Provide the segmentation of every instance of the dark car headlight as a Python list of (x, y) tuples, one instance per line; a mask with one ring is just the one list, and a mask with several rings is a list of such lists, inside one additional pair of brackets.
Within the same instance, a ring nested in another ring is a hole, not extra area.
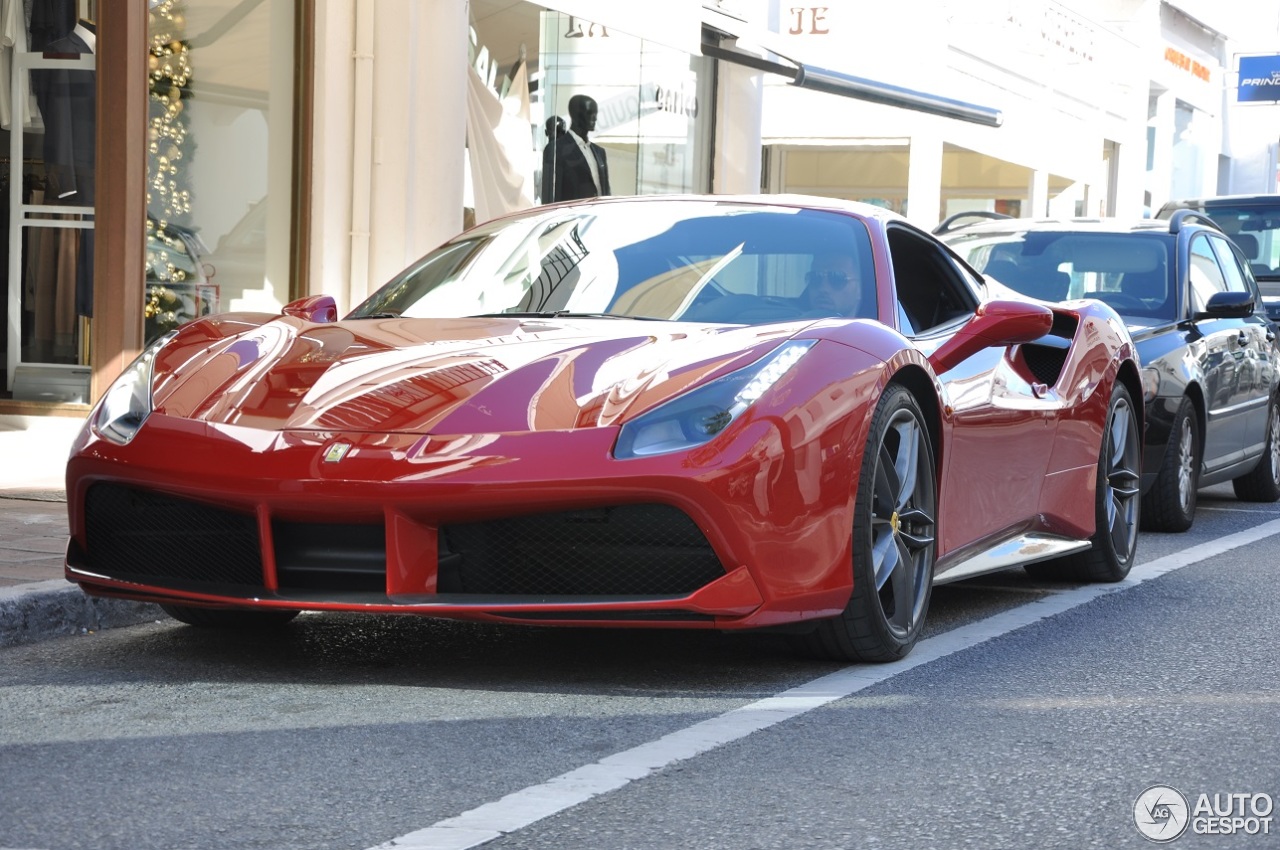
[(757, 362), (683, 394), (635, 418), (622, 426), (615, 449), (615, 458), (626, 459), (674, 452), (705, 444), (724, 430), (783, 376), (811, 349), (815, 340), (789, 341)]
[(160, 337), (143, 351), (117, 378), (106, 391), (89, 419), (94, 434), (119, 445), (127, 445), (136, 434), (152, 410), (152, 383), (154, 359), (160, 349), (177, 334), (176, 329)]

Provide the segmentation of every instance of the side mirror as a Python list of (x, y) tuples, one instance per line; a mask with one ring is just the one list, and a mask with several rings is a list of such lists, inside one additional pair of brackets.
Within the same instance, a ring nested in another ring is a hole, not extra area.
[(337, 318), (337, 308), (335, 299), (328, 295), (317, 295), (296, 300), (284, 306), (281, 314), (316, 323), (336, 322)]
[(1251, 292), (1229, 291), (1216, 293), (1210, 297), (1203, 311), (1197, 311), (1193, 317), (1194, 320), (1207, 319), (1239, 318), (1247, 318), (1255, 312), (1256, 302)]
[(1052, 327), (1053, 313), (1049, 307), (1028, 302), (995, 300), (980, 305), (973, 318), (950, 339), (945, 342), (928, 358), (936, 373), (941, 374), (948, 371), (978, 351), (988, 348), (1031, 342), (1047, 334)]

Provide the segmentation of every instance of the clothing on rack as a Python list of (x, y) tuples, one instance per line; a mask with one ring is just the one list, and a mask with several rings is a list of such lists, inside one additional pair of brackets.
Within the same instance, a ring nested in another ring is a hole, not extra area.
[(38, 132), (44, 128), (34, 93), (31, 89), (29, 72), (23, 72), (18, 81), (18, 108), (13, 104), (12, 83), (12, 67), (15, 54), (28, 51), (28, 34), (32, 9), (32, 0), (0, 0), (0, 127), (12, 130), (14, 114), (20, 112), (21, 118), (18, 126), (27, 131)]

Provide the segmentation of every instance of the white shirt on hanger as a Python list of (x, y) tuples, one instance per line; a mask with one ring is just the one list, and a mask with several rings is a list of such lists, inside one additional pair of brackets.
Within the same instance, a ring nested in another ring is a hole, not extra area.
[[(0, 128), (11, 129), (13, 122), (12, 85), (13, 81), (12, 68), (15, 53), (28, 52), (28, 28), (23, 0), (0, 0)], [(22, 104), (22, 128), (37, 132), (44, 128), (34, 96), (31, 92), (29, 72), (24, 72), (19, 80), (19, 99)]]

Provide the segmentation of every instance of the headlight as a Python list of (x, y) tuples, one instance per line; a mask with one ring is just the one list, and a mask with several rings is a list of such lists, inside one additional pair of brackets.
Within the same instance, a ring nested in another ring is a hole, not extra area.
[(106, 391), (90, 419), (93, 430), (98, 436), (120, 445), (129, 444), (153, 409), (151, 389), (154, 359), (159, 350), (177, 334), (175, 329), (156, 340), (130, 364)]
[(691, 448), (708, 442), (724, 430), (784, 375), (813, 346), (815, 341), (790, 341), (757, 362), (671, 400), (623, 425), (615, 449), (615, 458), (624, 459), (662, 454)]

